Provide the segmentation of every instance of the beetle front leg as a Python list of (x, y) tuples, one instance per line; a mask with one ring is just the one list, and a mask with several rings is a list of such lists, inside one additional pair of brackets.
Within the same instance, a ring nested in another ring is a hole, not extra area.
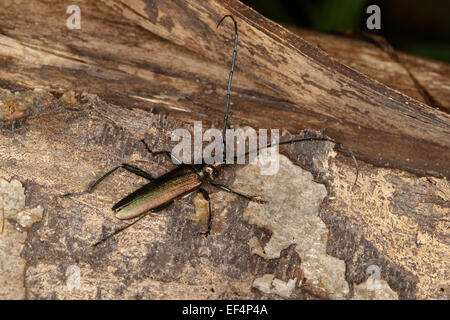
[[(161, 151), (154, 151), (150, 149), (148, 145), (145, 141), (144, 139), (140, 140), (143, 142), (149, 153), (150, 153), (153, 155), (158, 155), (163, 154), (167, 155), (172, 162), (178, 165), (182, 165), (182, 161), (170, 152), (168, 151), (163, 150)], [(200, 176), (200, 173), (198, 169), (192, 164), (190, 164), (191, 168), (193, 171), (194, 172)]]
[(171, 152), (163, 150), (164, 151), (155, 151), (151, 150), (147, 143), (146, 143), (144, 139), (140, 140), (142, 141), (146, 148), (148, 152), (152, 154), (153, 155), (158, 155), (163, 154), (167, 155), (172, 162), (176, 162), (175, 164), (179, 165), (182, 164), (182, 161), (172, 154)]

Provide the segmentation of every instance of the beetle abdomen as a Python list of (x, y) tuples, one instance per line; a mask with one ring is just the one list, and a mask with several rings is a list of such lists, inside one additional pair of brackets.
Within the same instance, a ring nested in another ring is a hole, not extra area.
[(193, 190), (201, 185), (202, 181), (198, 175), (189, 168), (183, 168), (179, 167), (144, 186), (132, 193), (114, 205), (112, 209), (116, 211), (116, 217), (120, 219), (129, 219), (133, 218), (169, 202), (176, 198)]

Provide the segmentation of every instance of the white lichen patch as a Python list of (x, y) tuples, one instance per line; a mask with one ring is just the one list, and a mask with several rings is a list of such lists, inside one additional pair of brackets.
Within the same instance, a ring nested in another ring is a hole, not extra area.
[(26, 228), (30, 228), (35, 222), (39, 222), (42, 218), (43, 214), (43, 208), (40, 206), (37, 207), (32, 209), (25, 209), (17, 214), (16, 219), (16, 220), (22, 227)]
[(243, 215), (248, 222), (270, 230), (273, 235), (264, 248), (253, 239), (250, 242), (251, 252), (259, 255), (266, 259), (275, 259), (280, 257), (280, 252), (293, 244), (302, 261), (302, 267), (306, 280), (306, 284), (325, 289), (329, 297), (336, 299), (344, 299), (349, 291), (345, 276), (345, 262), (326, 254), (326, 245), (329, 231), (319, 216), (319, 206), (327, 193), (324, 186), (313, 181), (312, 174), (295, 165), (285, 157), (279, 155), (279, 171), (273, 175), (261, 175), (259, 165), (248, 165), (236, 172), (236, 179), (232, 189), (247, 194), (257, 196), (265, 200), (264, 204), (250, 202)]
[(398, 300), (398, 294), (392, 290), (386, 281), (382, 279), (375, 279), (369, 278), (364, 282), (360, 284), (354, 286), (354, 294), (352, 298), (354, 300)]
[(287, 283), (279, 279), (275, 278), (275, 276), (271, 274), (266, 274), (259, 278), (256, 278), (251, 286), (267, 294), (276, 294), (280, 296), (285, 298), (289, 298), (295, 288), (296, 283), (298, 279), (289, 279)]
[(25, 207), (25, 198), (24, 189), (19, 181), (15, 180), (8, 182), (4, 179), (0, 179), (0, 217), (2, 225), (0, 230), (4, 230), (0, 234), (0, 299), (21, 299), (25, 298), (25, 289), (23, 285), (24, 281), (23, 279), (25, 264), (25, 260), (20, 257), (24, 244), (27, 235), (27, 231), (18, 230), (13, 224), (9, 223), (10, 220), (17, 222), (20, 226), (28, 228), (32, 226), (33, 223), (41, 220), (43, 209), (39, 207), (32, 209)]

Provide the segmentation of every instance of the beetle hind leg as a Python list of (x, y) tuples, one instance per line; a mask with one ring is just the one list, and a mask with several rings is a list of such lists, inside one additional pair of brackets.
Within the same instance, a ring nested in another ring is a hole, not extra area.
[(158, 212), (163, 210), (168, 207), (174, 202), (172, 201), (169, 202), (158, 207), (152, 209), (141, 216), (132, 222), (114, 231), (94, 244), (93, 247), (96, 247), (121, 232), (127, 229), (143, 219), (144, 218), (152, 213)]

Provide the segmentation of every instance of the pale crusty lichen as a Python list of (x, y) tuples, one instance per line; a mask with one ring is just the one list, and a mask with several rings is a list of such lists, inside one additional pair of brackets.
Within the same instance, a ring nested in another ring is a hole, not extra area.
[(280, 296), (285, 298), (289, 298), (294, 290), (297, 282), (297, 278), (290, 279), (286, 282), (279, 279), (275, 278), (275, 276), (271, 274), (266, 274), (261, 277), (255, 279), (251, 286), (267, 294), (276, 294)]
[(250, 223), (269, 229), (273, 233), (271, 239), (263, 248), (252, 238), (250, 245), (252, 253), (257, 254), (266, 259), (280, 258), (280, 252), (293, 244), (297, 245), (295, 249), (302, 259), (302, 267), (307, 284), (324, 289), (331, 298), (344, 299), (349, 292), (348, 284), (345, 279), (345, 262), (326, 254), (326, 245), (328, 237), (328, 230), (323, 222), (319, 217), (319, 206), (327, 193), (324, 186), (313, 181), (313, 177), (311, 173), (302, 169), (294, 164), (284, 156), (280, 155), (278, 172), (274, 175), (261, 175), (259, 165), (248, 165), (236, 172), (236, 178), (233, 188), (247, 194), (260, 196), (267, 202), (263, 204), (249, 202), (248, 206), (244, 212), (244, 218)]
[(25, 198), (24, 189), (19, 181), (15, 180), (8, 182), (4, 179), (0, 179), (0, 217), (2, 220), (2, 228), (3, 232), (0, 235), (0, 299), (25, 299), (24, 277), (25, 260), (20, 257), (24, 244), (27, 235), (26, 231), (20, 230), (8, 221), (16, 222), (19, 225), (26, 228), (31, 227), (33, 223), (41, 220), (43, 211), (41, 207), (31, 209), (25, 207)]
[(23, 118), (27, 116), (27, 110), (33, 106), (35, 99), (47, 99), (52, 96), (46, 91), (37, 88), (33, 90), (20, 91), (12, 92), (7, 89), (0, 88), (0, 120), (10, 120)]

